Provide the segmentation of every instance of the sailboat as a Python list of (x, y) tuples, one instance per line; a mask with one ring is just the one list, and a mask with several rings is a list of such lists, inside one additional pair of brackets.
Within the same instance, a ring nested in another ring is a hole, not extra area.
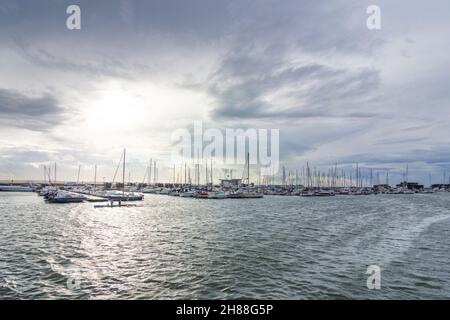
[[(231, 191), (227, 198), (263, 198), (264, 194), (255, 189), (250, 187), (250, 172), (249, 167), (250, 169), (249, 158), (249, 152), (247, 152), (247, 156), (245, 166), (243, 177), (243, 181), (244, 177), (247, 181), (247, 184), (245, 188), (242, 188), (236, 191), (232, 192)], [(245, 178), (245, 173), (247, 174), (246, 178)]]
[[(132, 192), (125, 192), (125, 169), (126, 149), (124, 149), (123, 155), (122, 174), (123, 172), (122, 179), (122, 190), (114, 190), (106, 192), (105, 197), (111, 202), (107, 205), (97, 205), (93, 208), (111, 207), (132, 206), (137, 206), (134, 204), (122, 204), (122, 201), (138, 201), (143, 200), (144, 197), (143, 194)], [(118, 205), (114, 205), (114, 201), (118, 201)]]

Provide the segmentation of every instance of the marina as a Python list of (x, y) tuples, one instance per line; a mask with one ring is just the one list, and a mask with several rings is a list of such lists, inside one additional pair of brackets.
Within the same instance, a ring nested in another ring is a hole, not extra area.
[(277, 196), (317, 197), (330, 196), (355, 196), (385, 194), (399, 195), (444, 192), (450, 191), (447, 185), (439, 185), (435, 188), (410, 189), (406, 187), (392, 187), (387, 185), (368, 187), (342, 187), (328, 188), (297, 186), (269, 185), (239, 185), (235, 187), (224, 187), (224, 185), (180, 185), (172, 184), (144, 185), (138, 186), (133, 183), (124, 185), (123, 189), (108, 188), (104, 186), (96, 186), (94, 190), (92, 184), (69, 186), (61, 185), (61, 186), (38, 184), (26, 186), (0, 185), (0, 192), (35, 192), (50, 202), (63, 203), (66, 197), (68, 202), (81, 202), (132, 201), (142, 201), (145, 196), (162, 195), (177, 197), (203, 199), (255, 199), (270, 195)]
[(51, 184), (33, 183), (26, 185), (0, 185), (0, 192), (35, 192), (41, 196), (47, 201), (57, 203), (85, 202), (132, 201), (142, 201), (146, 196), (161, 195), (186, 198), (207, 199), (256, 199), (268, 196), (326, 197), (335, 196), (357, 196), (385, 194), (399, 195), (450, 192), (449, 185), (437, 185), (427, 188), (416, 188), (414, 184), (408, 184), (413, 187), (408, 187), (406, 182), (393, 187), (386, 184), (363, 187), (349, 187), (345, 186), (327, 187), (320, 187), (297, 185), (258, 185), (252, 184), (248, 185), (239, 183), (233, 186), (227, 185), (227, 180), (222, 180), (221, 185), (193, 185), (166, 183), (161, 183), (149, 185), (133, 183), (123, 184), (118, 188), (112, 184), (98, 185), (89, 184), (69, 185), (63, 184), (59, 185)]
[[(208, 165), (206, 161), (205, 184), (200, 183), (200, 164), (195, 164), (195, 184), (186, 165), (178, 173), (173, 165), (172, 183), (157, 183), (157, 173), (156, 162), (150, 161), (144, 175), (143, 182), (126, 182), (126, 149), (124, 149), (116, 169), (112, 182), (98, 184), (96, 180), (97, 174), (97, 165), (95, 165), (94, 181), (90, 183), (79, 183), (79, 179), (81, 166), (78, 167), (78, 174), (77, 183), (56, 182), (57, 166), (55, 162), (53, 177), (49, 166), (44, 166), (44, 177), (49, 180), (42, 183), (20, 183), (0, 184), (0, 192), (36, 192), (48, 202), (55, 203), (110, 202), (104, 206), (114, 207), (114, 201), (121, 207), (123, 202), (129, 202), (142, 201), (146, 195), (164, 195), (174, 197), (202, 199), (260, 199), (267, 196), (331, 197), (338, 196), (365, 196), (375, 194), (410, 195), (418, 193), (429, 194), (439, 192), (450, 192), (450, 181), (446, 184), (446, 172), (444, 172), (444, 184), (430, 184), (428, 188), (418, 183), (408, 181), (409, 168), (407, 164), (403, 176), (404, 180), (392, 187), (389, 183), (389, 172), (386, 171), (386, 183), (381, 183), (379, 171), (374, 179), (374, 173), (372, 168), (365, 168), (366, 174), (364, 176), (362, 169), (358, 164), (349, 171), (339, 169), (337, 164), (329, 168), (327, 174), (311, 168), (308, 161), (299, 173), (298, 169), (286, 172), (286, 168), (282, 166), (281, 184), (276, 184), (274, 176), (257, 177), (258, 182), (251, 181), (250, 174), (250, 153), (247, 153), (246, 160), (241, 179), (228, 176), (219, 179), (219, 184), (214, 184), (212, 160), (208, 172)], [(120, 167), (122, 172), (122, 179), (120, 183), (115, 181)], [(184, 172), (184, 182), (182, 177)]]

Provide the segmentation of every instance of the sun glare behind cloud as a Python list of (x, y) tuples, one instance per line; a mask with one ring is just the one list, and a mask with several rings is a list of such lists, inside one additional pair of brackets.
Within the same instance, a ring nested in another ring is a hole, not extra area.
[[(131, 83), (107, 83), (102, 85), (80, 105), (81, 123), (74, 128), (81, 135), (85, 136), (90, 146), (96, 148), (108, 148), (120, 144), (145, 148), (150, 141), (160, 140), (168, 142), (170, 138), (170, 132), (180, 127), (185, 127), (188, 122), (204, 118), (210, 103), (205, 95), (181, 88), (156, 85), (142, 81)], [(145, 131), (145, 136), (141, 134)]]

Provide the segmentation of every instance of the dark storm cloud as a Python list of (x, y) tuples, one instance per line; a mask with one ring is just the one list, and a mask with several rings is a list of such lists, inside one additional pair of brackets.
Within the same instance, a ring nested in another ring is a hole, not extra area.
[(64, 119), (64, 110), (53, 96), (49, 95), (45, 95), (38, 97), (30, 97), (18, 92), (2, 89), (0, 87), (0, 122), (1, 126), (8, 127), (6, 126), (28, 129), (36, 131), (46, 131), (56, 125), (60, 124)]
[[(210, 78), (208, 91), (217, 99), (217, 106), (212, 113), (213, 118), (275, 118), (338, 118), (342, 117), (357, 118), (367, 118), (376, 116), (376, 112), (361, 111), (361, 105), (370, 111), (370, 105), (375, 100), (379, 83), (378, 71), (369, 69), (351, 70), (340, 69), (314, 63), (296, 67), (286, 67), (280, 59), (269, 56), (262, 59), (245, 54), (231, 57), (224, 60), (218, 71)], [(285, 102), (267, 101), (266, 96), (285, 90), (281, 96)]]
[[(27, 61), (51, 69), (115, 77), (133, 78), (141, 74), (150, 73), (155, 59), (154, 53), (144, 62), (138, 64), (132, 57), (149, 45), (154, 49), (161, 44), (152, 42), (151, 35), (160, 35), (159, 40), (173, 42), (181, 48), (189, 49), (200, 44), (226, 42), (230, 41), (230, 51), (236, 56), (226, 58), (222, 70), (235, 66), (254, 73), (254, 68), (264, 68), (270, 59), (274, 58), (267, 72), (271, 71), (278, 63), (281, 68), (285, 62), (281, 58), (293, 48), (300, 48), (306, 52), (320, 53), (331, 49), (344, 52), (369, 52), (377, 38), (372, 35), (368, 37), (363, 28), (350, 28), (348, 21), (354, 10), (364, 10), (362, 5), (355, 8), (348, 1), (340, 0), (324, 6), (316, 1), (283, 1), (283, 6), (275, 1), (217, 1), (201, 0), (179, 1), (174, 0), (130, 1), (46, 1), (19, 1), (12, 5), (2, 5), (0, 24), (0, 33), (6, 38), (12, 40), (12, 44)], [(66, 7), (74, 3), (80, 5), (82, 17), (82, 29), (73, 33), (65, 28)], [(261, 44), (265, 46), (266, 60), (264, 65), (252, 61), (251, 50), (239, 52), (240, 48), (247, 48)], [(61, 47), (46, 46), (49, 38)], [(295, 72), (281, 76), (296, 76)]]
[[(353, 19), (354, 13), (360, 11), (363, 18), (365, 13), (364, 4), (345, 1), (338, 1), (325, 5), (312, 1), (286, 1), (280, 6), (271, 1), (247, 1), (239, 3), (233, 3), (229, 7), (233, 17), (233, 25), (229, 28), (230, 38), (227, 52), (222, 56), (219, 65), (214, 73), (203, 82), (207, 83), (206, 90), (215, 98), (217, 103), (211, 114), (212, 118), (221, 121), (229, 119), (291, 119), (314, 118), (369, 118), (378, 116), (372, 107), (378, 98), (377, 90), (380, 84), (379, 70), (374, 67), (348, 67), (337, 65), (325, 64), (327, 55), (370, 55), (382, 42), (375, 33), (368, 33), (361, 21)], [(273, 100), (267, 99), (272, 95), (277, 95)]]
[[(102, 46), (121, 40), (125, 40), (127, 45), (133, 43), (139, 36), (160, 33), (181, 39), (186, 34), (193, 34), (200, 38), (207, 39), (213, 39), (224, 32), (226, 25), (230, 22), (232, 1), (191, 0), (187, 1), (171, 0), (94, 0), (62, 0), (58, 1), (52, 0), (31, 1), (25, 0), (18, 0), (13, 2), (3, 1), (0, 5), (0, 34), (10, 35), (21, 38), (35, 39), (39, 40), (51, 36), (55, 38), (63, 36), (78, 40), (85, 40), (95, 38)], [(68, 31), (66, 27), (66, 7), (74, 4), (79, 5), (81, 9), (81, 30), (76, 32)], [(132, 32), (134, 37), (129, 37)]]
[[(55, 1), (45, 0), (37, 2), (20, 0), (12, 4), (0, 4), (0, 35), (2, 39), (1, 47), (14, 50), (28, 62), (34, 65), (56, 71), (75, 73), (82, 73), (92, 76), (115, 77), (136, 80), (139, 76), (163, 72), (163, 68), (158, 63), (158, 59), (164, 59), (172, 54), (162, 49), (168, 44), (174, 51), (178, 48), (189, 50), (196, 43), (218, 40), (226, 31), (231, 17), (228, 3), (224, 1), (192, 0), (191, 1), (161, 0), (109, 1), (105, 0), (87, 1)], [(66, 28), (66, 8), (73, 3), (81, 7), (81, 30), (71, 31)]]

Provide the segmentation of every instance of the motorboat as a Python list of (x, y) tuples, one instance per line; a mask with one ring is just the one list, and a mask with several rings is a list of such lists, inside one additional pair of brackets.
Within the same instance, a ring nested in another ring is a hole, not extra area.
[(149, 187), (145, 188), (140, 192), (144, 193), (155, 194), (157, 193), (162, 189), (158, 188), (147, 188)]
[(171, 190), (167, 188), (163, 188), (156, 192), (158, 194), (164, 195), (168, 195), (169, 194)]
[(233, 199), (240, 198), (248, 198), (246, 199), (253, 198), (261, 198), (265, 195), (261, 192), (250, 190), (236, 190), (238, 191), (231, 192), (228, 196), (228, 198), (235, 198)]
[(192, 190), (184, 190), (178, 194), (180, 195), (178, 196), (183, 197), (195, 197), (197, 193), (196, 191)]
[(167, 194), (170, 196), (180, 196), (180, 194), (181, 190), (179, 189), (173, 189)]
[(204, 191), (201, 191), (197, 192), (195, 197), (201, 199), (207, 199), (209, 196), (208, 192)]
[(315, 194), (314, 190), (310, 189), (305, 189), (300, 195), (303, 197), (310, 197), (315, 196)]
[(83, 195), (79, 194), (62, 190), (59, 190), (55, 195), (48, 198), (47, 201), (51, 203), (76, 203), (83, 202), (87, 198)]
[(319, 196), (335, 196), (335, 192), (332, 190), (320, 189), (314, 193), (316, 194), (314, 195)]
[(208, 199), (225, 199), (227, 198), (227, 194), (223, 191), (219, 190), (208, 191)]
[(322, 196), (335, 196), (335, 192), (332, 190), (323, 189), (315, 190), (310, 189), (310, 190), (305, 191), (300, 195), (303, 197)]

